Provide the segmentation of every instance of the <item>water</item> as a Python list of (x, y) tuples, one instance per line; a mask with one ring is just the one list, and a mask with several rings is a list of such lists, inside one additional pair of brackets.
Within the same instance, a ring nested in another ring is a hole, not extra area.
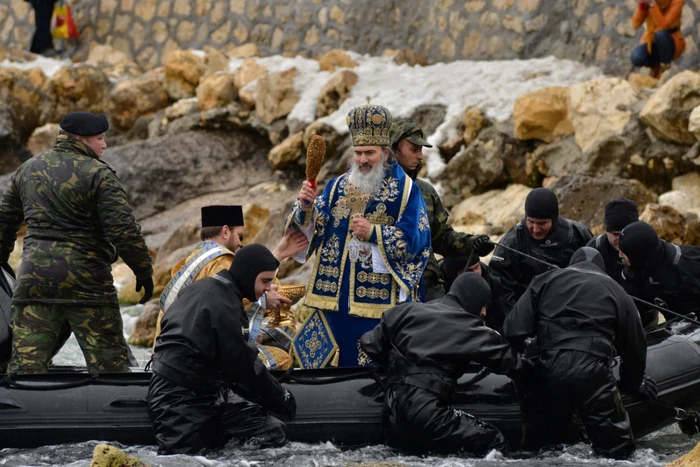
[[(383, 446), (374, 446), (345, 450), (339, 448), (330, 443), (317, 444), (291, 443), (283, 448), (265, 449), (231, 443), (224, 449), (204, 457), (174, 456), (158, 456), (154, 446), (119, 446), (128, 453), (154, 466), (171, 467), (199, 466), (212, 467), (232, 466), (237, 467), (310, 467), (333, 466), (353, 467), (365, 462), (367, 467), (379, 462), (384, 462), (419, 467), (478, 467), (507, 465), (512, 467), (557, 466), (573, 467), (578, 466), (663, 466), (692, 449), (700, 438), (686, 436), (674, 425), (652, 434), (638, 441), (638, 450), (629, 461), (616, 461), (597, 457), (587, 445), (581, 444), (568, 447), (563, 450), (544, 452), (535, 456), (525, 455), (516, 455), (505, 457), (495, 452), (482, 459), (455, 456), (445, 457), (425, 457), (409, 456)], [(89, 467), (94, 447), (100, 442), (96, 440), (84, 443), (40, 447), (33, 449), (0, 449), (0, 466), (14, 467), (35, 466), (52, 466)], [(60, 365), (84, 365), (84, 360), (76, 340), (72, 337), (54, 360)], [(129, 335), (138, 316), (142, 310), (142, 305), (122, 309), (124, 321), (125, 334)], [(133, 352), (143, 367), (150, 357), (150, 349), (134, 347)]]

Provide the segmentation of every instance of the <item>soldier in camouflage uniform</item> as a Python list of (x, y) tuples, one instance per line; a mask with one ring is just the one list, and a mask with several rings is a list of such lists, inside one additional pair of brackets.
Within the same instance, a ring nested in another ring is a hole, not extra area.
[(413, 122), (406, 121), (393, 125), (391, 132), (391, 146), (398, 162), (408, 175), (413, 179), (420, 189), (427, 207), (432, 239), (432, 251), (424, 272), (425, 302), (444, 297), (445, 293), (444, 283), (438, 263), (435, 257), (435, 252), (445, 257), (464, 256), (469, 256), (474, 249), (479, 256), (488, 255), (494, 248), (487, 235), (474, 236), (466, 233), (456, 232), (448, 222), (449, 214), (443, 206), (440, 198), (434, 187), (426, 181), (416, 178), (422, 168), (423, 160), (422, 147), (433, 147), (424, 138), (421, 128)]
[(84, 112), (75, 112), (66, 116), (61, 123), (61, 131), (52, 150), (34, 157), (21, 165), (13, 175), (7, 189), (0, 200), (0, 263), (7, 261), (12, 250), (21, 222), (26, 221), (28, 228), (24, 241), (22, 260), (12, 301), (12, 321), (13, 333), (12, 356), (8, 371), (12, 373), (45, 373), (56, 343), (64, 326), (69, 325), (80, 345), (90, 372), (128, 372), (127, 347), (110, 265), (120, 256), (137, 276), (136, 290), (146, 289), (141, 304), (152, 296), (153, 286), (151, 260), (139, 226), (127, 202), (123, 185), (113, 170), (99, 158), (106, 146), (104, 133), (108, 128), (107, 118)]

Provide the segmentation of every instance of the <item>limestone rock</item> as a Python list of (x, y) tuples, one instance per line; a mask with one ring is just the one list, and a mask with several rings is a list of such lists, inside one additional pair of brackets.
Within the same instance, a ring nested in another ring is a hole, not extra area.
[(619, 78), (601, 78), (570, 86), (569, 91), (569, 117), (574, 129), (576, 142), (583, 152), (596, 142), (610, 136), (621, 134), (625, 126), (633, 115), (629, 107), (640, 101), (631, 85), (626, 81)]
[(636, 89), (649, 89), (654, 88), (658, 84), (659, 80), (650, 76), (637, 73), (630, 73), (627, 79), (630, 84)]
[(225, 72), (228, 70), (229, 60), (228, 56), (216, 48), (209, 46), (205, 46), (204, 49), (206, 53), (204, 59), (204, 68), (205, 66), (204, 76), (209, 76), (221, 72)]
[(202, 111), (206, 111), (215, 108), (224, 106), (233, 101), (238, 97), (238, 93), (234, 83), (234, 75), (229, 73), (220, 73), (215, 75), (204, 77), (197, 88), (197, 97), (199, 106)]
[(522, 140), (537, 139), (550, 143), (560, 137), (570, 135), (574, 132), (571, 122), (568, 117), (568, 98), (569, 90), (565, 87), (551, 87), (526, 94), (518, 98), (515, 103), (513, 116), (515, 127), (515, 137)]
[(672, 188), (674, 191), (678, 191), (686, 193), (693, 199), (694, 203), (700, 204), (700, 173), (693, 172), (681, 176), (675, 177), (672, 181)]
[[(409, 118), (409, 120), (417, 124), (421, 129), (425, 137), (431, 136), (444, 121), (447, 114), (447, 106), (440, 104), (422, 104), (415, 108)], [(399, 120), (396, 118), (395, 122)]]
[(25, 141), (36, 127), (41, 124), (41, 114), (52, 107), (54, 98), (52, 94), (42, 91), (48, 79), (40, 69), (23, 70), (11, 68), (0, 68), (0, 98), (4, 103), (7, 110), (12, 113), (13, 127), (21, 142)]
[(256, 93), (255, 106), (257, 115), (263, 123), (270, 124), (275, 121), (288, 115), (300, 99), (300, 93), (295, 90), (294, 81), (299, 72), (295, 67), (282, 72), (268, 73), (259, 78)]
[[(491, 190), (479, 195), (468, 198), (457, 205), (452, 210), (454, 218), (453, 225), (462, 226), (468, 226), (467, 231), (485, 230), (490, 235), (496, 235), (505, 233), (514, 225), (525, 216), (524, 206), (525, 200), (531, 189), (523, 185), (511, 184), (504, 190)], [(486, 229), (477, 229), (477, 225), (484, 225)]]
[(460, 202), (467, 197), (506, 184), (506, 179), (504, 161), (502, 157), (506, 136), (493, 128), (489, 128), (481, 133), (476, 140), (450, 160), (442, 174), (438, 179), (442, 184), (444, 191), (443, 202), (448, 208)]
[(689, 71), (683, 71), (672, 78), (650, 97), (644, 106), (640, 114), (641, 120), (649, 126), (656, 136), (666, 141), (689, 145), (695, 143), (696, 139), (689, 129), (689, 118), (692, 110), (700, 105), (700, 73)]
[(686, 146), (658, 140), (649, 144), (643, 152), (634, 155), (630, 158), (625, 171), (633, 178), (639, 180), (645, 185), (658, 193), (670, 191), (673, 179), (678, 176), (692, 172), (697, 170), (697, 165), (691, 158), (693, 150), (689, 151)]
[(203, 194), (228, 190), (234, 188), (252, 186), (271, 177), (271, 167), (262, 163), (270, 148), (269, 143), (261, 136), (232, 127), (221, 131), (188, 131), (160, 138), (138, 141), (107, 149), (102, 158), (112, 166), (120, 177), (129, 196), (129, 202), (139, 219), (170, 208), (177, 204)]
[[(152, 347), (154, 342), (158, 316), (160, 311), (159, 298), (157, 299), (153, 299), (146, 303), (142, 312), (134, 324), (131, 336), (129, 338), (128, 342), (132, 345), (147, 347)], [(154, 294), (155, 297), (159, 297), (159, 295)]]
[(427, 59), (422, 55), (412, 49), (401, 48), (403, 49), (387, 49), (382, 53), (382, 57), (390, 58), (398, 65), (406, 64), (410, 66), (427, 66)]
[(691, 451), (670, 463), (665, 467), (700, 467), (700, 441)]
[(146, 74), (138, 78), (119, 82), (110, 93), (109, 100), (109, 110), (111, 114), (113, 125), (119, 130), (125, 131), (131, 128), (139, 117), (154, 113), (168, 105), (168, 95), (157, 76)]
[(344, 50), (334, 49), (317, 58), (321, 70), (324, 71), (334, 72), (338, 68), (355, 68), (358, 64)]
[(167, 55), (164, 62), (165, 72), (164, 87), (169, 96), (174, 100), (183, 99), (195, 96), (195, 92), (201, 78), (205, 71), (204, 60), (199, 56), (190, 51), (180, 50), (175, 50)]
[(185, 99), (177, 101), (165, 109), (165, 116), (169, 121), (175, 120), (187, 115), (200, 112), (199, 104), (196, 98), (192, 98), (190, 99)]
[(696, 199), (686, 192), (673, 190), (672, 191), (664, 193), (659, 196), (658, 203), (659, 205), (672, 207), (680, 213), (685, 213), (695, 208), (700, 207), (700, 199)]
[(60, 125), (53, 123), (49, 123), (35, 129), (27, 142), (27, 149), (34, 155), (47, 151), (54, 146), (55, 140), (59, 133)]
[(156, 257), (156, 261), (154, 268), (171, 268), (179, 261), (188, 255), (183, 255), (173, 262), (164, 262), (164, 260), (174, 252), (186, 247), (192, 249), (199, 240), (200, 242), (201, 218), (191, 218), (176, 227), (165, 239), (158, 250)]
[(468, 108), (465, 112), (462, 118), (463, 134), (463, 142), (468, 145), (477, 137), (481, 130), (492, 124), (484, 115), (481, 109), (477, 108)]
[(303, 136), (303, 143), (304, 147), (308, 147), (312, 136), (317, 135), (321, 136), (324, 140), (326, 144), (326, 154), (325, 161), (336, 157), (338, 148), (343, 142), (346, 137), (345, 135), (340, 135), (335, 129), (335, 128), (323, 122), (317, 120), (306, 127)]
[(634, 200), (641, 207), (656, 200), (656, 196), (638, 181), (611, 177), (593, 177), (585, 175), (567, 175), (557, 179), (547, 187), (557, 194), (559, 201), (559, 211), (561, 216), (578, 221), (588, 226), (594, 234), (599, 234), (605, 231), (604, 222), (604, 207), (607, 202), (614, 198), (624, 197)]
[[(26, 134), (23, 129), (18, 123), (19, 119), (14, 109), (21, 109), (21, 104), (11, 95), (4, 95), (3, 101), (5, 105), (0, 106), (0, 174), (12, 172), (23, 162), (33, 156), (24, 145)], [(8, 185), (5, 183), (1, 188), (5, 188)]]
[(150, 464), (145, 463), (117, 448), (106, 444), (99, 444), (94, 448), (93, 457), (90, 463), (90, 467), (150, 467)]
[(143, 291), (137, 293), (135, 289), (136, 285), (136, 278), (135, 278), (121, 287), (118, 291), (118, 301), (120, 305), (125, 306), (134, 305), (139, 302), (143, 295)]
[(254, 58), (246, 58), (241, 65), (239, 69), (235, 72), (234, 79), (235, 86), (239, 91), (239, 99), (247, 108), (251, 109), (255, 108), (255, 91), (248, 86), (248, 84), (258, 79), (267, 73), (267, 67), (258, 63)]
[(358, 77), (354, 72), (347, 70), (342, 70), (332, 76), (328, 82), (322, 87), (319, 93), (317, 102), (316, 117), (318, 118), (326, 116), (336, 111), (347, 98), (353, 86), (357, 83)]
[(700, 141), (700, 106), (698, 106), (693, 109), (689, 116), (688, 130), (694, 135), (696, 139)]
[(223, 51), (228, 57), (233, 58), (245, 58), (256, 57), (261, 56), (257, 45), (253, 43), (244, 44), (240, 46), (236, 46), (232, 43), (223, 49)]
[(685, 217), (671, 206), (665, 205), (661, 205), (654, 203), (649, 203), (640, 216), (640, 220), (651, 225), (657, 233), (660, 238), (669, 242), (677, 244), (685, 244), (686, 231), (685, 226)]
[(288, 166), (302, 155), (303, 143), (303, 130), (292, 135), (276, 146), (272, 148), (268, 156), (268, 159), (271, 165), (276, 169), (282, 169)]
[(127, 77), (138, 77), (143, 73), (138, 64), (129, 58), (124, 52), (120, 51), (109, 45), (92, 43), (90, 49), (86, 62), (85, 63), (99, 68), (109, 76), (117, 79)]
[(54, 97), (54, 105), (42, 115), (42, 122), (59, 122), (63, 116), (74, 111), (86, 111), (99, 114), (107, 113), (111, 88), (111, 84), (104, 72), (94, 66), (83, 64), (78, 64), (60, 70), (42, 86), (42, 93)]
[[(248, 203), (243, 206), (243, 211), (245, 222), (245, 234), (247, 238), (255, 239), (265, 225), (270, 215), (270, 211), (271, 210), (256, 203)], [(276, 231), (279, 235), (280, 230)]]

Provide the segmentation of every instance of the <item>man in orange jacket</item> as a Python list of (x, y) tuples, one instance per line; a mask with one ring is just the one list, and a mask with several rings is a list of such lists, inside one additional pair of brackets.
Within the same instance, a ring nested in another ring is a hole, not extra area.
[(632, 18), (633, 28), (638, 29), (646, 22), (646, 28), (639, 45), (632, 51), (631, 60), (634, 66), (651, 68), (651, 76), (658, 78), (664, 70), (668, 68), (671, 62), (681, 55), (685, 47), (685, 41), (680, 29), (683, 0), (640, 0), (639, 5)]

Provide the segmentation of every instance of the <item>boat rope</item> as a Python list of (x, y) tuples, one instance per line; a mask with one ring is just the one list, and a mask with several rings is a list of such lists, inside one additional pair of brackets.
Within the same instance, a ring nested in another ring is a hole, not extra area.
[(661, 400), (656, 399), (649, 402), (668, 409), (675, 414), (675, 420), (680, 421), (685, 420), (689, 418), (694, 418), (696, 422), (700, 422), (700, 413), (696, 411), (689, 409), (685, 409), (678, 407), (674, 405)]
[(129, 386), (135, 385), (135, 381), (125, 381), (118, 379), (112, 379), (103, 377), (96, 374), (86, 378), (74, 381), (54, 383), (39, 382), (35, 384), (27, 383), (23, 382), (21, 383), (16, 380), (16, 374), (7, 374), (0, 382), (0, 386), (15, 389), (37, 391), (44, 391), (70, 389), (78, 387), (94, 385)]
[[(692, 323), (700, 327), (700, 321), (679, 313), (673, 311), (667, 308), (641, 299), (632, 295), (629, 295), (634, 301), (654, 308), (658, 310), (675, 316)], [(491, 241), (495, 245), (501, 247), (509, 251), (511, 251), (543, 264), (553, 269), (561, 269), (560, 267), (520, 251), (496, 242)]]
[(317, 385), (331, 383), (343, 382), (358, 379), (370, 377), (378, 371), (379, 367), (368, 367), (367, 369), (351, 373), (344, 374), (336, 376), (324, 376), (326, 377), (310, 376), (307, 377), (299, 375), (295, 375), (294, 369), (288, 370), (280, 379), (281, 382), (293, 382), (298, 384), (311, 385)]

